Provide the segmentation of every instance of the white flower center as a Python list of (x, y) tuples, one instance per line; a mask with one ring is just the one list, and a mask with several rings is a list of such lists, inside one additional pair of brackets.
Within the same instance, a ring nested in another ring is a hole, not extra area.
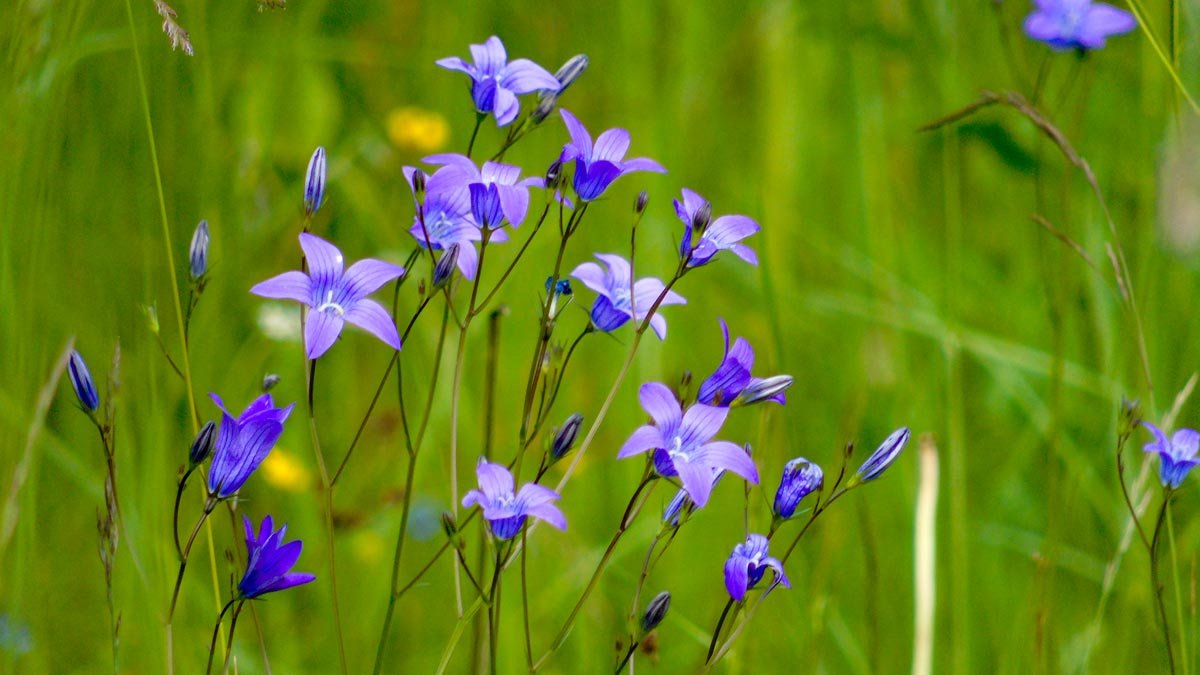
[(333, 301), (333, 290), (328, 290), (325, 301), (315, 309), (320, 312), (332, 313), (339, 317), (343, 317), (346, 312), (345, 308)]
[(682, 436), (676, 435), (672, 440), (671, 447), (666, 450), (673, 461), (677, 456), (685, 461), (685, 462), (690, 460), (689, 454), (683, 451), (682, 446), (683, 441)]

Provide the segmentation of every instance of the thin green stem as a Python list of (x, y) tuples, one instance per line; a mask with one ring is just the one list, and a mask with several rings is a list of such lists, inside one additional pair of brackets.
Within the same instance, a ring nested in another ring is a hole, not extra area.
[[(1172, 581), (1174, 588), (1177, 626), (1183, 631), (1186, 625), (1184, 618), (1182, 595), (1179, 571), (1172, 511), (1167, 508), (1167, 532), (1170, 551), (1172, 571)], [(1182, 662), (1184, 675), (1189, 675), (1191, 670), (1187, 650), (1187, 639), (1181, 639), (1179, 644), (1180, 652), (1180, 661)]]
[(469, 159), (472, 154), (474, 145), (479, 131), (482, 124), (487, 115), (483, 113), (476, 113), (476, 120), (468, 146), (466, 155)]
[(210, 644), (206, 673), (211, 673), (212, 664), (213, 662), (219, 635), (220, 635), (222, 622), (225, 615), (232, 606), (237, 602), (237, 598), (232, 598), (220, 611), (213, 632)]
[(525, 654), (527, 671), (533, 673), (533, 660), (529, 612), (527, 570), (527, 532), (522, 529), (521, 550), (521, 591)]
[(1170, 489), (1164, 489), (1163, 501), (1156, 522), (1151, 540), (1150, 553), (1150, 560), (1152, 589), (1156, 602), (1170, 674), (1174, 675), (1176, 671), (1175, 661), (1162, 584), (1159, 575), (1159, 565), (1158, 546), (1166, 518), (1172, 494)]
[(231, 617), (231, 622), (229, 634), (226, 642), (225, 657), (222, 669), (222, 675), (228, 673), (229, 667), (232, 657), (232, 647), (237, 621), (245, 604), (246, 600), (240, 600), (235, 607)]

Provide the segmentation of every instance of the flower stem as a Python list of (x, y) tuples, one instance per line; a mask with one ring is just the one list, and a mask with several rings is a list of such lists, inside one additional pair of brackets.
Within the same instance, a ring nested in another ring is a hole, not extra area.
[(222, 669), (222, 675), (225, 675), (228, 671), (232, 655), (232, 645), (236, 627), (237, 620), (246, 601), (241, 599), (235, 607), (231, 617), (231, 622), (229, 634), (227, 638), (225, 653), (225, 657)]
[(208, 660), (206, 669), (206, 673), (211, 673), (212, 665), (223, 619), (228, 610), (237, 602), (237, 598), (232, 598), (220, 611), (213, 632), (210, 644)]
[(477, 138), (477, 135), (483, 122), (487, 115), (484, 113), (480, 113), (476, 112), (476, 120), (468, 146), (466, 155), (469, 159), (472, 154), (474, 145)]
[(521, 588), (525, 652), (527, 671), (533, 673), (533, 663), (529, 611), (527, 573), (527, 558), (526, 531), (522, 529), (521, 552)]
[(1169, 672), (1173, 675), (1176, 671), (1175, 662), (1162, 584), (1159, 577), (1159, 565), (1158, 546), (1167, 515), (1172, 494), (1168, 487), (1164, 492), (1163, 502), (1158, 514), (1150, 545), (1150, 560), (1152, 588), (1156, 601), (1166, 654), (1169, 666)]

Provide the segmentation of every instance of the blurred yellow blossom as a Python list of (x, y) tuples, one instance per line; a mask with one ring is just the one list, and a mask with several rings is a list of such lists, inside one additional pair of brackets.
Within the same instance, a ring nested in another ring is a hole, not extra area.
[(387, 134), (392, 143), (401, 148), (423, 153), (433, 152), (441, 149), (447, 141), (449, 134), (449, 128), (445, 118), (438, 113), (415, 107), (405, 106), (396, 109), (389, 113), (386, 123)]
[(375, 563), (380, 561), (384, 550), (384, 539), (378, 534), (368, 529), (360, 532), (353, 539), (353, 548), (358, 558), (365, 563)]
[(281, 489), (294, 492), (301, 492), (307, 489), (311, 480), (311, 476), (308, 470), (293, 457), (281, 448), (277, 448), (268, 454), (261, 467), (264, 477), (269, 484)]

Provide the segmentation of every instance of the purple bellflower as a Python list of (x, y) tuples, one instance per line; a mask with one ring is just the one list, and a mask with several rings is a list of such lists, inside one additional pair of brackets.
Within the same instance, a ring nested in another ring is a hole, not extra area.
[(265, 594), (283, 590), (312, 582), (315, 578), (313, 574), (291, 572), (301, 553), (304, 544), (299, 540), (283, 543), (287, 528), (286, 524), (276, 531), (271, 516), (264, 517), (257, 536), (250, 518), (243, 516), (248, 558), (246, 571), (238, 586), (239, 596), (243, 599), (253, 599)]
[(800, 502), (807, 496), (823, 487), (823, 473), (821, 467), (803, 458), (798, 458), (790, 461), (785, 465), (780, 484), (776, 493), (773, 504), (773, 511), (775, 516), (782, 519), (792, 518)]
[(1025, 18), (1024, 29), (1028, 37), (1042, 42), (1057, 50), (1077, 49), (1082, 50), (1100, 49), (1105, 46), (1107, 37), (1133, 31), (1137, 25), (1135, 17), (1130, 13), (1107, 4), (1088, 0), (1034, 0), (1035, 10)]
[(901, 427), (888, 436), (860, 467), (850, 481), (850, 486), (869, 481), (879, 477), (896, 460), (910, 438), (910, 430), (906, 427)]
[(438, 60), (436, 64), (446, 69), (464, 72), (473, 79), (471, 93), (477, 111), (481, 114), (494, 114), (498, 127), (506, 126), (515, 120), (520, 108), (517, 95), (540, 91), (559, 91), (560, 83), (552, 74), (528, 59), (518, 59), (508, 62), (505, 46), (497, 36), (491, 36), (483, 45), (469, 45), (474, 64), (470, 64), (458, 57), (449, 57)]
[(592, 138), (581, 122), (567, 110), (561, 108), (560, 113), (567, 127), (571, 140), (563, 149), (559, 161), (565, 163), (575, 159), (574, 189), (580, 200), (586, 202), (597, 199), (619, 176), (637, 171), (646, 171), (666, 173), (666, 169), (653, 160), (645, 158), (624, 159), (630, 144), (630, 134), (624, 128), (613, 128), (602, 132), (593, 145)]
[(68, 363), (68, 373), (70, 381), (79, 402), (85, 411), (89, 413), (95, 412), (99, 406), (99, 396), (87, 365), (78, 351), (72, 349)]
[[(721, 318), (720, 322), (724, 340), (724, 355), (722, 361), (713, 374), (701, 383), (698, 393), (698, 402), (709, 405), (728, 407), (736, 401), (749, 388), (759, 389), (765, 380), (751, 376), (751, 372), (755, 359), (755, 351), (743, 337), (737, 337), (731, 348), (729, 330), (725, 321)], [(741, 400), (742, 405), (763, 400), (769, 400), (781, 404), (787, 403), (783, 389), (753, 401)], [(786, 383), (790, 385), (790, 378)]]
[[(423, 200), (419, 202), (420, 213), (415, 217), (410, 232), (420, 246), (437, 250), (446, 250), (458, 244), (457, 265), (466, 280), (474, 280), (478, 267), (478, 253), (473, 244), (482, 240), (482, 233), (472, 214), (470, 192), (465, 189), (447, 189), (429, 190), (428, 182), (433, 182), (432, 176), (426, 183)], [(403, 172), (415, 196), (419, 192), (414, 185), (414, 177), (418, 170), (412, 167), (404, 167)], [(507, 233), (503, 230), (495, 230), (490, 235), (491, 242), (502, 242), (507, 240)], [(450, 181), (442, 180), (433, 183), (436, 188), (440, 182), (444, 186)]]
[(566, 530), (566, 520), (562, 512), (553, 502), (560, 499), (560, 495), (549, 488), (533, 483), (524, 484), (519, 491), (514, 492), (514, 479), (509, 470), (502, 465), (489, 462), (481, 458), (477, 466), (477, 477), (480, 488), (467, 493), (462, 501), (463, 508), (468, 508), (476, 504), (480, 506), (494, 536), (501, 540), (510, 540), (522, 530), (528, 516), (536, 517), (561, 530)]
[(701, 508), (707, 503), (714, 484), (714, 472), (725, 469), (757, 485), (759, 479), (756, 466), (748, 454), (739, 445), (726, 441), (710, 441), (724, 423), (728, 409), (698, 404), (691, 406), (685, 413), (671, 390), (661, 383), (645, 383), (639, 390), (640, 402), (654, 422), (636, 429), (618, 453), (619, 459), (652, 450), (655, 469), (661, 476), (668, 477), (678, 475), (684, 488), (697, 507)]
[(684, 188), (682, 192), (683, 201), (673, 200), (677, 216), (686, 226), (680, 246), (680, 255), (689, 267), (696, 267), (709, 263), (720, 250), (730, 251), (749, 264), (758, 265), (758, 258), (754, 251), (739, 242), (761, 230), (757, 222), (744, 215), (724, 215), (711, 220), (711, 207), (708, 201), (694, 191)]
[(526, 217), (530, 200), (529, 187), (541, 187), (545, 184), (541, 177), (520, 178), (520, 167), (489, 161), (485, 162), (481, 168), (463, 154), (442, 154), (423, 158), (426, 163), (442, 166), (430, 178), (427, 184), (427, 191), (431, 193), (455, 190), (467, 190), (473, 217), (479, 227), (498, 228), (505, 220), (514, 227), (519, 227)]
[(282, 408), (275, 408), (271, 394), (265, 394), (256, 399), (236, 418), (227, 410), (221, 398), (213, 392), (210, 396), (222, 413), (222, 418), (214, 449), (212, 462), (208, 475), (208, 486), (210, 494), (218, 499), (224, 499), (236, 493), (271, 451), (283, 430), (283, 426), (295, 404)]
[(303, 233), (298, 236), (309, 267), (309, 272), (289, 271), (255, 285), (250, 292), (263, 297), (294, 300), (310, 307), (305, 324), (306, 355), (310, 359), (317, 359), (330, 348), (348, 322), (366, 330), (396, 350), (401, 349), (400, 337), (392, 318), (382, 306), (366, 297), (387, 283), (403, 275), (405, 268), (375, 259), (363, 259), (344, 269), (342, 252), (332, 244), (312, 234)]
[[(644, 320), (650, 309), (666, 287), (659, 279), (648, 277), (637, 280), (633, 285), (633, 294), (630, 293), (631, 270), (629, 262), (620, 256), (613, 254), (595, 254), (596, 258), (605, 264), (607, 270), (592, 262), (582, 263), (573, 270), (571, 275), (599, 294), (591, 311), (591, 319), (596, 328), (605, 332), (612, 332), (633, 318), (639, 323)], [(666, 321), (657, 310), (650, 320), (650, 326), (660, 339), (665, 339), (667, 332)], [(686, 299), (673, 291), (667, 291), (659, 306), (686, 304)]]
[(1158, 454), (1160, 459), (1160, 480), (1163, 486), (1172, 489), (1178, 488), (1187, 475), (1200, 461), (1197, 454), (1200, 449), (1200, 432), (1187, 428), (1176, 430), (1169, 439), (1163, 430), (1143, 420), (1142, 424), (1155, 436), (1154, 440), (1142, 446), (1145, 452)]
[(768, 555), (769, 540), (761, 534), (750, 534), (744, 542), (736, 545), (725, 565), (725, 582), (727, 590), (734, 601), (740, 602), (744, 600), (747, 591), (759, 584), (768, 568), (773, 571), (774, 577), (765, 594), (779, 584), (790, 589), (790, 583), (784, 571), (781, 561)]

